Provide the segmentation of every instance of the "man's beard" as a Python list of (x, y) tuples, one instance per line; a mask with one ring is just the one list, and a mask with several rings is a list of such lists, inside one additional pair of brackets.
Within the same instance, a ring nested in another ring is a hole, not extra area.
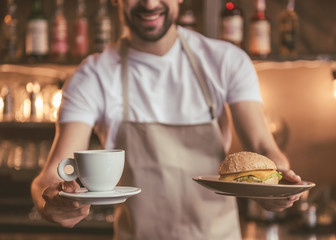
[(157, 10), (155, 9), (150, 11), (140, 6), (139, 7), (135, 7), (131, 10), (130, 14), (130, 18), (126, 13), (124, 13), (124, 17), (127, 24), (131, 31), (135, 33), (139, 38), (145, 41), (147, 41), (154, 42), (159, 40), (166, 34), (173, 23), (174, 21), (172, 16), (168, 14), (170, 12), (169, 11), (168, 7), (164, 6), (164, 12), (163, 10), (164, 18), (164, 22), (160, 29), (154, 34), (153, 35), (152, 31), (155, 31), (156, 27), (154, 26), (150, 26), (146, 27), (140, 26), (137, 25), (137, 13), (147, 13), (156, 12)]

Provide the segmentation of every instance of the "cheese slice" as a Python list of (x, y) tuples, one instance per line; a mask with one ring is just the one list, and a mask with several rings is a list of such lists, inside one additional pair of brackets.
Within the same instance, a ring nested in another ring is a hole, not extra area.
[(276, 172), (276, 170), (251, 170), (253, 171), (239, 172), (240, 173), (224, 174), (220, 175), (220, 180), (225, 181), (232, 181), (237, 178), (240, 177), (252, 175), (256, 177), (261, 179), (262, 180), (266, 178), (270, 175)]

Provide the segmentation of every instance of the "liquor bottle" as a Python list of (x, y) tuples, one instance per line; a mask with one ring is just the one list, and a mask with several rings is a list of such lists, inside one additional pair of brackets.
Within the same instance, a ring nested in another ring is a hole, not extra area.
[(271, 39), (270, 34), (271, 28), (270, 23), (266, 17), (265, 13), (266, 5), (265, 0), (256, 0), (256, 11), (250, 23), (249, 35), (249, 51), (252, 56), (265, 57), (266, 57), (270, 54), (271, 50)]
[(28, 18), (26, 33), (26, 44), (25, 49), (27, 60), (29, 63), (36, 62), (40, 62), (46, 60), (49, 53), (48, 29), (48, 22), (43, 12), (42, 7), (42, 0), (33, 0), (32, 9), (30, 14)]
[(100, 0), (99, 2), (99, 6), (97, 15), (94, 22), (94, 30), (95, 28), (93, 39), (93, 52), (100, 52), (111, 42), (112, 26), (111, 21), (108, 10), (107, 0)]
[(241, 9), (238, 6), (235, 0), (229, 0), (227, 1), (226, 1), (223, 8), (222, 7), (221, 16), (221, 22), (220, 27), (221, 25), (220, 34), (220, 39), (231, 42), (239, 47), (242, 47), (244, 30), (244, 26), (243, 13)]
[(280, 14), (280, 51), (281, 55), (286, 56), (292, 56), (292, 57), (297, 55), (297, 38), (298, 22), (298, 18), (296, 13), (294, 9), (295, 5), (295, 0), (288, 0), (287, 8), (283, 10)]
[(51, 37), (51, 56), (53, 61), (58, 63), (62, 63), (66, 62), (67, 58), (68, 48), (68, 23), (66, 18), (64, 14), (64, 9), (63, 0), (56, 0), (56, 5), (55, 14), (52, 22)]
[(182, 26), (191, 30), (195, 30), (196, 24), (196, 18), (193, 10), (192, 9), (192, 0), (185, 0), (181, 8), (181, 11), (178, 20), (178, 24)]
[(7, 0), (7, 11), (2, 23), (1, 30), (1, 58), (3, 62), (8, 63), (15, 63), (19, 61), (22, 55), (19, 34), (19, 22), (16, 16), (16, 12), (17, 6), (13, 0)]
[(88, 21), (86, 15), (86, 5), (84, 0), (78, 0), (77, 3), (76, 17), (75, 19), (73, 33), (72, 46), (72, 50), (71, 54), (74, 61), (79, 61), (88, 54), (88, 46), (89, 42), (88, 33)]

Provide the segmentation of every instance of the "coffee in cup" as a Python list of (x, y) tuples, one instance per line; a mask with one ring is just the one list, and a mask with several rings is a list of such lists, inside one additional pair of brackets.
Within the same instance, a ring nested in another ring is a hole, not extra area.
[[(123, 171), (125, 158), (125, 154), (124, 150), (115, 149), (111, 150), (92, 150), (78, 151), (74, 152), (74, 158), (68, 158), (61, 161), (58, 166), (57, 170), (59, 175), (63, 180), (68, 181), (72, 181), (78, 178), (83, 185), (90, 191), (94, 192), (103, 191), (110, 191), (114, 189), (118, 183), (121, 177)], [(72, 166), (74, 172), (70, 173), (66, 173), (65, 168), (68, 166)]]

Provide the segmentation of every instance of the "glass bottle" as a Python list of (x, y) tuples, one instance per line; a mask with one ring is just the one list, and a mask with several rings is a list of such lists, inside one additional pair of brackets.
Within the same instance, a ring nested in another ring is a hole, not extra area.
[(88, 46), (89, 42), (88, 35), (88, 21), (86, 15), (86, 5), (84, 0), (78, 0), (77, 3), (76, 17), (75, 19), (73, 33), (72, 50), (71, 54), (75, 62), (79, 61), (88, 54)]
[(1, 56), (2, 62), (9, 63), (15, 63), (19, 61), (21, 57), (22, 52), (21, 51), (20, 39), (19, 34), (19, 21), (16, 16), (16, 12), (17, 6), (13, 0), (7, 0), (7, 11), (5, 16), (2, 22), (1, 31)]
[(11, 86), (4, 86), (1, 90), (1, 95), (3, 99), (3, 120), (6, 121), (12, 121), (14, 118), (15, 113), (14, 104), (14, 98), (12, 88)]
[(221, 12), (221, 22), (220, 27), (221, 25), (220, 34), (220, 39), (231, 42), (239, 47), (242, 47), (244, 30), (243, 12), (242, 11), (237, 4), (235, 0), (227, 0), (224, 5)]
[(64, 14), (64, 5), (63, 0), (56, 0), (56, 8), (54, 17), (52, 22), (51, 37), (51, 52), (52, 60), (55, 62), (62, 63), (66, 62), (67, 58), (68, 48), (68, 23), (66, 18)]
[(33, 2), (31, 11), (27, 21), (26, 38), (26, 43), (25, 50), (28, 63), (29, 62), (40, 62), (46, 60), (49, 52), (48, 31), (48, 22), (42, 9), (42, 0), (34, 0)]
[(109, 14), (107, 2), (107, 0), (100, 0), (99, 2), (99, 6), (97, 15), (94, 22), (94, 30), (95, 28), (93, 39), (93, 52), (101, 52), (111, 41), (112, 27), (111, 20)]
[(266, 57), (270, 54), (271, 50), (271, 35), (270, 37), (271, 28), (270, 23), (267, 18), (265, 14), (266, 6), (265, 0), (256, 0), (256, 11), (250, 23), (249, 35), (249, 51), (252, 56), (261, 57)]
[(193, 10), (192, 9), (192, 0), (185, 0), (182, 6), (180, 15), (178, 19), (178, 24), (186, 28), (193, 30), (195, 30), (196, 24), (196, 18)]
[(297, 40), (298, 22), (298, 18), (296, 13), (294, 9), (295, 5), (295, 0), (288, 0), (287, 8), (283, 10), (280, 14), (280, 52), (282, 56), (290, 56), (292, 57), (297, 55)]

